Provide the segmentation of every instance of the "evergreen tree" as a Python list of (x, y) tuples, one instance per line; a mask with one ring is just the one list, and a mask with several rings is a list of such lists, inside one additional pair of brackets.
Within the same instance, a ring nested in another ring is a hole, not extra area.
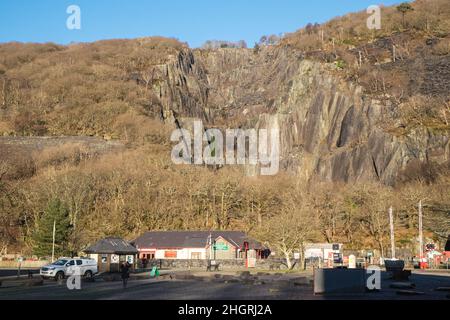
[(55, 233), (55, 257), (67, 255), (68, 253), (68, 240), (70, 235), (71, 227), (69, 217), (69, 212), (66, 206), (58, 199), (54, 199), (49, 202), (47, 207), (39, 221), (33, 239), (35, 243), (34, 250), (34, 254), (41, 256), (49, 256), (52, 254), (53, 230), (54, 222), (56, 226)]
[(257, 43), (255, 43), (254, 48), (253, 50), (254, 54), (258, 54), (260, 52), (260, 48), (261, 49), (259, 44)]
[(398, 7), (397, 5), (397, 10), (402, 13), (402, 24), (403, 28), (406, 28), (405, 16), (407, 12), (412, 11), (414, 10), (410, 3), (404, 2), (405, 3), (401, 3)]

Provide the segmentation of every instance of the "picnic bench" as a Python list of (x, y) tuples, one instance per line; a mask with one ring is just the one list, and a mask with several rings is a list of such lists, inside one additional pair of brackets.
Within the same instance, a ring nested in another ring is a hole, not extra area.
[(206, 272), (207, 271), (213, 271), (212, 269), (214, 268), (214, 271), (220, 271), (219, 270), (220, 263), (219, 263), (214, 260), (212, 260), (208, 261)]

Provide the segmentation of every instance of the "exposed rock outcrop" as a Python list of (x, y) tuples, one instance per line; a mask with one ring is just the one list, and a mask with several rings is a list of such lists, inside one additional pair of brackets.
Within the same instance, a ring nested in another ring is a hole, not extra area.
[(268, 47), (257, 53), (250, 49), (221, 49), (208, 51), (202, 50), (183, 50), (170, 64), (161, 66), (157, 83), (153, 88), (161, 100), (163, 118), (181, 122), (184, 117), (201, 118), (211, 126), (238, 127), (280, 128), (281, 146), (281, 167), (298, 175), (299, 179), (314, 179), (351, 182), (361, 180), (379, 180), (387, 184), (394, 184), (398, 173), (412, 160), (445, 162), (450, 160), (450, 147), (448, 133), (435, 133), (425, 128), (418, 129), (405, 135), (397, 135), (386, 130), (383, 124), (387, 118), (392, 119), (393, 107), (365, 95), (360, 87), (345, 81), (333, 73), (332, 66), (304, 59), (300, 53), (284, 48)]
[(160, 108), (160, 116), (162, 120), (172, 122), (181, 117), (194, 117), (208, 120), (207, 106), (208, 100), (208, 85), (204, 68), (195, 60), (192, 50), (184, 49), (179, 52), (178, 56), (169, 57), (169, 63), (154, 66), (150, 73), (152, 77), (153, 93), (157, 97)]

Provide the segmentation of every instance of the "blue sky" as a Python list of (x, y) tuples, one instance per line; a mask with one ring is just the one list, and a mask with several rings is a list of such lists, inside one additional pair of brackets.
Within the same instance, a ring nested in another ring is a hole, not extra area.
[[(310, 22), (324, 22), (334, 17), (350, 12), (362, 10), (373, 4), (389, 5), (401, 2), (397, 0), (272, 0), (131, 0), (125, 1), (109, 0), (0, 0), (0, 42), (16, 41), (27, 42), (54, 42), (62, 44), (73, 42), (88, 42), (102, 39), (121, 38), (132, 38), (157, 35), (177, 38), (193, 47), (199, 46), (205, 41), (211, 39), (235, 41), (243, 39), (251, 46), (264, 34), (275, 34), (294, 31)], [(81, 30), (70, 30), (66, 28), (66, 21), (69, 16), (66, 12), (68, 5), (78, 5), (81, 10)]]

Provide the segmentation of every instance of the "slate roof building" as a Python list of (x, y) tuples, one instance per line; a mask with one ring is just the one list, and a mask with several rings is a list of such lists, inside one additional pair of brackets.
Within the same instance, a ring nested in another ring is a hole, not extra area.
[(257, 258), (263, 258), (267, 257), (267, 248), (257, 241), (248, 237), (244, 232), (236, 231), (154, 231), (152, 232), (147, 232), (131, 242), (139, 252), (139, 258), (148, 260), (155, 259), (234, 259), (245, 258), (245, 255), (253, 255)]
[(138, 250), (133, 245), (121, 238), (115, 237), (109, 237), (100, 240), (83, 251), (90, 257), (97, 261), (99, 272), (117, 272), (120, 270), (120, 266), (124, 261), (128, 261), (134, 269), (137, 260)]

